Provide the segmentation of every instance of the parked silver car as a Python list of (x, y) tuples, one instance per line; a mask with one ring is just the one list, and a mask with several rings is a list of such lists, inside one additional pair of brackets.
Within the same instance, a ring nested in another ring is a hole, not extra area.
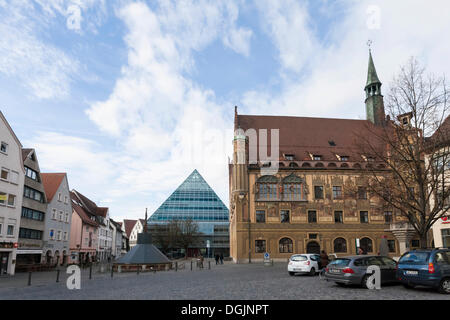
[(368, 279), (371, 274), (367, 274), (367, 268), (372, 265), (380, 266), (381, 276), (381, 283), (398, 282), (396, 278), (397, 262), (389, 257), (379, 256), (357, 255), (359, 256), (352, 256), (337, 258), (330, 263), (325, 270), (325, 279), (328, 281), (333, 281), (339, 285), (361, 285), (367, 288), (368, 286)]

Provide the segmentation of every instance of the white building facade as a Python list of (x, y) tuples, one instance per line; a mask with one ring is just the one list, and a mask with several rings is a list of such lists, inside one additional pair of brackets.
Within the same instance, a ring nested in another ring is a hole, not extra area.
[(1, 169), (0, 182), (0, 274), (5, 274), (14, 275), (15, 268), (22, 207), (25, 174), (22, 156), (22, 146), (15, 134), (2, 113), (0, 111), (0, 165)]
[(137, 240), (138, 234), (143, 232), (144, 228), (144, 221), (143, 219), (139, 219), (134, 226), (130, 234), (129, 243), (129, 245), (130, 249), (134, 247), (137, 244)]
[(72, 202), (70, 196), (70, 190), (66, 173), (41, 173), (42, 178), (48, 202), (48, 205), (45, 220), (45, 230), (43, 238), (44, 243), (43, 246), (44, 264), (65, 265), (68, 261), (70, 253), (70, 236), (72, 216)]

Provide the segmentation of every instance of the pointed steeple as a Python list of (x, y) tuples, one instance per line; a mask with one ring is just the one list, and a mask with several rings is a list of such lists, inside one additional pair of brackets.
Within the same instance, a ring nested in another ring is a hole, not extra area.
[(382, 84), (378, 77), (373, 60), (370, 48), (369, 49), (369, 61), (368, 70), (367, 81), (366, 85), (364, 89), (366, 93), (366, 98), (365, 102), (366, 106), (366, 119), (370, 121), (376, 125), (384, 126), (385, 122), (385, 114), (383, 97), (381, 93), (381, 88)]
[(377, 75), (377, 73), (374, 64), (371, 52), (371, 49), (369, 49), (369, 56), (368, 73), (366, 87), (375, 84), (380, 84), (381, 86), (381, 83)]

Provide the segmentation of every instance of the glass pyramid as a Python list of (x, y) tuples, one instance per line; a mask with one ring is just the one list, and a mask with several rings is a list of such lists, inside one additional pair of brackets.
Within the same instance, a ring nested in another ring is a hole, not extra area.
[(148, 224), (157, 223), (161, 223), (176, 219), (179, 220), (186, 220), (190, 219), (197, 222), (228, 222), (229, 218), (229, 212), (227, 208), (221, 200), (196, 169), (189, 176), (172, 194), (148, 219)]

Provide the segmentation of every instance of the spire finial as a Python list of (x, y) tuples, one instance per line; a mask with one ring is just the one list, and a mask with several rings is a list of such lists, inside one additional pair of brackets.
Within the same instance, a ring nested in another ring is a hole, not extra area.
[(367, 42), (367, 46), (369, 47), (369, 51), (371, 51), (372, 40), (369, 39)]

